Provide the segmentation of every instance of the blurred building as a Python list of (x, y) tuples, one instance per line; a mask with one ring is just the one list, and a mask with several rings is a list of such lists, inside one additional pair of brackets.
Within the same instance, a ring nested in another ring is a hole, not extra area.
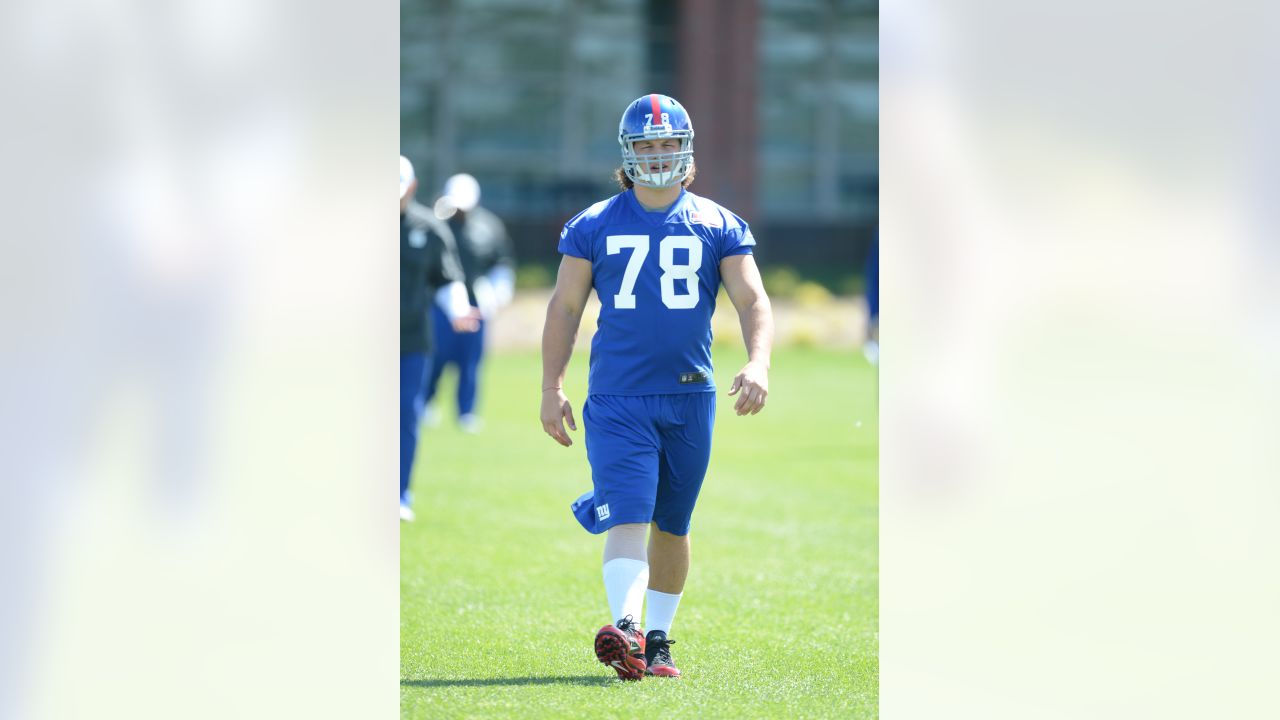
[(647, 92), (671, 93), (689, 108), (695, 123), (698, 176), (692, 189), (737, 211), (756, 227), (762, 261), (820, 272), (843, 266), (856, 275), (877, 219), (878, 171), (878, 8), (876, 0), (401, 0), (401, 149), (418, 167), (424, 193), (438, 192), (441, 182), (454, 172), (470, 172), (482, 182), (485, 204), (508, 221), (522, 261), (554, 260), (560, 225), (582, 207), (617, 192), (610, 175), (620, 160), (615, 127), (628, 102)]

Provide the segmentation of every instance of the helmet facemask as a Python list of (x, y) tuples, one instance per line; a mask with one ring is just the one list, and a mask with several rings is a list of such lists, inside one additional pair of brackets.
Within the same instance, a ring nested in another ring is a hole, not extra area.
[[(693, 169), (693, 130), (673, 130), (669, 124), (646, 126), (643, 134), (620, 134), (619, 140), (622, 150), (623, 172), (635, 185), (653, 188), (666, 188), (681, 184)], [(679, 139), (680, 149), (674, 153), (636, 154), (634, 143), (640, 141), (658, 141), (671, 138)]]

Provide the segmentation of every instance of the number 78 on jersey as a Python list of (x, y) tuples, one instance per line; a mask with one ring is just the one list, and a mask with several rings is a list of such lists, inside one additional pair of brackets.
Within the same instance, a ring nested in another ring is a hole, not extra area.
[[(661, 301), (667, 308), (678, 310), (696, 308), (700, 301), (700, 288), (698, 275), (703, 259), (703, 246), (701, 240), (694, 236), (668, 235), (661, 240), (658, 246), (660, 275)], [(606, 238), (606, 253), (611, 256), (621, 253), (629, 253), (619, 290), (613, 297), (615, 309), (632, 310), (637, 308), (635, 287), (645, 260), (650, 252), (650, 239), (648, 235), (611, 235)], [(677, 250), (684, 250), (682, 263), (677, 261)], [(682, 283), (681, 292), (677, 292), (677, 283)]]

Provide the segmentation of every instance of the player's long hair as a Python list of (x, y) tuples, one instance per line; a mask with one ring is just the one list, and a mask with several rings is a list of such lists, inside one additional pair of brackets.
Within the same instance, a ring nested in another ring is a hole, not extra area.
[[(623, 168), (621, 166), (614, 170), (613, 178), (623, 191), (630, 190), (634, 185), (633, 181), (627, 176)], [(697, 172), (696, 161), (691, 161), (691, 165), (689, 173), (682, 181), (681, 186), (687, 188), (694, 180)]]

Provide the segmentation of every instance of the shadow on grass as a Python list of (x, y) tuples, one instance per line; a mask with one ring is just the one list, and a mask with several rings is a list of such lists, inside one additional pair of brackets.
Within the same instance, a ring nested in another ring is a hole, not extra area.
[(401, 686), (429, 688), (440, 687), (474, 687), (552, 685), (575, 685), (592, 686), (605, 685), (613, 682), (614, 678), (602, 675), (592, 675), (590, 676), (557, 676), (466, 679), (401, 679)]

